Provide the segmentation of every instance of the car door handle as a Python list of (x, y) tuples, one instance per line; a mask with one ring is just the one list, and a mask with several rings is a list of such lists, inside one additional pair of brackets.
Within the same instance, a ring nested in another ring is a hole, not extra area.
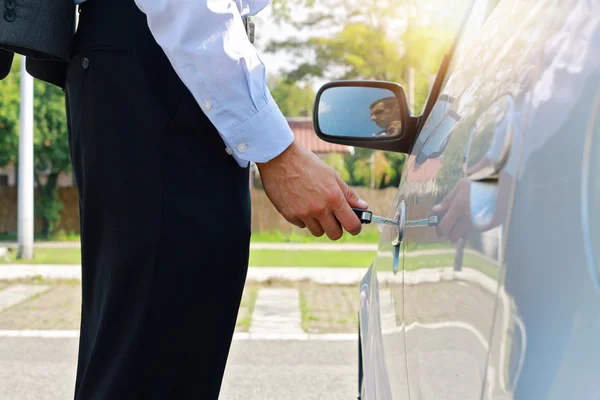
[(403, 200), (400, 205), (399, 211), (397, 215), (397, 220), (396, 231), (393, 235), (392, 244), (394, 246), (398, 246), (402, 243), (406, 224), (406, 205)]
[(505, 165), (509, 158), (512, 141), (506, 141), (499, 155), (493, 159), (488, 159), (490, 162), (470, 171), (467, 169), (467, 177), (470, 181), (479, 182), (497, 182), (500, 176), (500, 172)]
[(394, 233), (393, 238), (391, 243), (393, 247), (393, 261), (392, 265), (393, 273), (396, 274), (399, 270), (401, 258), (401, 252), (402, 250), (401, 245), (403, 242), (405, 225), (406, 223), (406, 205), (403, 200), (400, 205), (400, 209), (398, 215), (398, 223), (395, 229), (398, 231)]
[(472, 129), (468, 139), (465, 155), (466, 173), (468, 180), (477, 182), (497, 182), (501, 171), (508, 161), (513, 142), (514, 130), (514, 105), (511, 95), (506, 95), (496, 100), (479, 116)]

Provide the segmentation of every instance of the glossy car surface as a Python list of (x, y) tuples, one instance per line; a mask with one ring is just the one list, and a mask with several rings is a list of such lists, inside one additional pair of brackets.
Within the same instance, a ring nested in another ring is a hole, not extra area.
[(600, 0), (475, 0), (471, 6), (436, 101), (418, 135), (406, 163), (398, 192), (385, 217), (413, 221), (426, 218), (435, 212), (444, 214), (438, 226), (384, 226), (377, 255), (360, 285), (361, 400), (432, 399), (599, 399), (600, 391)]

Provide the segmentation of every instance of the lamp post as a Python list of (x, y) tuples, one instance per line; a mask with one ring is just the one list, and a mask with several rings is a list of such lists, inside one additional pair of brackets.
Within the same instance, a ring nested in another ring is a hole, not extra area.
[(19, 141), (18, 184), (18, 240), (19, 248), (17, 258), (29, 260), (33, 258), (34, 226), (34, 179), (33, 122), (34, 118), (33, 111), (34, 91), (33, 78), (26, 70), (26, 57), (21, 55), (20, 86), (20, 108)]

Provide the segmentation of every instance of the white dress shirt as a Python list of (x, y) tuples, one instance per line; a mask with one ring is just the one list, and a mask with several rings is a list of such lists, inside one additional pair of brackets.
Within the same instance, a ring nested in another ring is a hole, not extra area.
[[(265, 67), (257, 51), (248, 38), (242, 18), (255, 15), (270, 4), (271, 0), (135, 0), (136, 4), (147, 17), (149, 28), (158, 44), (162, 47), (177, 74), (193, 95), (204, 112), (216, 128), (226, 145), (224, 151), (233, 156), (242, 168), (250, 162), (266, 162), (280, 154), (292, 143), (294, 136), (288, 123), (273, 99), (266, 85), (266, 72)], [(78, 5), (86, 0), (74, 0)]]

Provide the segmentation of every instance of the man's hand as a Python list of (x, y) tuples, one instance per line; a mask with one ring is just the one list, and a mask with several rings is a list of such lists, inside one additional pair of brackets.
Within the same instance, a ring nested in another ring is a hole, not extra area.
[(437, 213), (443, 213), (444, 215), (436, 228), (436, 232), (439, 237), (448, 237), (453, 243), (464, 237), (472, 228), (472, 223), (470, 213), (470, 188), (468, 179), (462, 179), (444, 199), (442, 203), (433, 207), (432, 212)]
[(361, 230), (361, 222), (350, 207), (365, 209), (369, 206), (361, 199), (345, 184), (336, 172), (311, 152), (302, 148), (293, 142), (283, 153), (266, 163), (257, 163), (264, 189), (270, 200), (287, 221), (301, 228), (307, 227), (313, 235), (319, 237), (326, 233), (331, 240), (337, 240), (342, 237), (343, 229), (356, 236)]
[(388, 127), (387, 132), (390, 136), (395, 136), (400, 135), (402, 126), (402, 122), (398, 120), (399, 121), (395, 121), (391, 122), (390, 126)]

